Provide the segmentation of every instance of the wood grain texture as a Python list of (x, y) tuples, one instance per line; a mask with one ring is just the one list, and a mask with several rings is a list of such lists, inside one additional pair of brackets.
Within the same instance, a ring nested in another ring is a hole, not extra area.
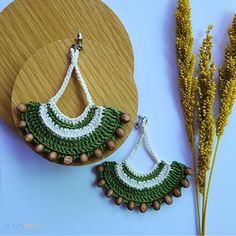
[[(117, 148), (125, 141), (133, 126), (133, 122), (136, 118), (138, 106), (138, 100), (136, 87), (133, 78), (133, 72), (129, 62), (104, 45), (94, 41), (88, 40), (83, 41), (84, 48), (80, 55), (79, 66), (94, 101), (98, 105), (103, 105), (110, 106), (131, 114), (132, 121), (124, 127), (125, 137), (117, 141)], [(19, 115), (16, 109), (16, 105), (20, 103), (28, 103), (29, 101), (46, 102), (58, 91), (63, 81), (70, 61), (69, 54), (69, 49), (73, 42), (73, 39), (66, 39), (57, 41), (47, 45), (38, 51), (28, 59), (20, 71), (15, 82), (12, 93), (12, 114), (15, 122), (19, 122)], [(64, 94), (58, 102), (58, 106), (63, 113), (71, 117), (75, 117), (81, 114), (87, 104), (85, 98), (83, 91), (80, 86), (79, 82), (74, 73)], [(111, 154), (111, 152), (105, 152), (105, 157)], [(96, 161), (96, 159), (92, 159), (90, 163)], [(77, 165), (80, 163), (74, 163)]]
[[(0, 70), (0, 85), (1, 89), (0, 104), (0, 117), (4, 119), (12, 126), (13, 122), (11, 115), (11, 94), (14, 82), (20, 69), (31, 55), (46, 44), (57, 40), (75, 37), (79, 30), (82, 32), (85, 39), (93, 40), (104, 45), (113, 50), (115, 54), (119, 56), (120, 61), (125, 61), (129, 72), (133, 73), (133, 56), (132, 49), (129, 38), (125, 29), (120, 21), (114, 13), (104, 4), (98, 0), (16, 0), (6, 8), (0, 15), (0, 51), (1, 55)], [(116, 66), (120, 67), (123, 63)]]

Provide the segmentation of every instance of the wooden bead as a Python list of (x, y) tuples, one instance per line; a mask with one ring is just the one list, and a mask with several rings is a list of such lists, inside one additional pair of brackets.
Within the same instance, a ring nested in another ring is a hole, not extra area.
[(173, 202), (172, 198), (170, 197), (172, 196), (167, 195), (164, 197), (164, 201), (169, 205), (171, 205)]
[(161, 206), (160, 202), (157, 200), (156, 199), (153, 203), (153, 205), (152, 205), (155, 210), (159, 210)]
[(94, 151), (94, 155), (97, 159), (101, 159), (103, 157), (103, 153), (101, 149), (97, 149)]
[(96, 168), (96, 170), (99, 174), (100, 173), (104, 171), (104, 167), (102, 165), (98, 165)]
[(127, 207), (129, 210), (133, 210), (135, 207), (135, 203), (133, 201), (129, 201), (127, 205)]
[(97, 186), (100, 187), (104, 186), (106, 182), (105, 181), (104, 179), (99, 179), (97, 182)]
[(26, 122), (22, 120), (18, 122), (17, 127), (21, 129), (25, 128), (27, 124), (26, 123)]
[(187, 179), (183, 179), (181, 180), (181, 184), (184, 188), (188, 188), (190, 184), (188, 180)]
[(179, 188), (174, 188), (173, 191), (173, 195), (176, 197), (180, 197), (181, 195), (181, 190), (180, 192)]
[(107, 148), (111, 151), (115, 149), (116, 148), (116, 144), (111, 140), (107, 142)]
[(147, 203), (141, 203), (140, 207), (139, 208), (140, 212), (144, 213), (145, 212), (146, 212), (148, 208), (146, 204)]
[(115, 202), (117, 205), (121, 205), (123, 202), (123, 198), (121, 197), (117, 197), (115, 201)]
[(111, 197), (113, 194), (113, 190), (112, 189), (108, 189), (105, 194), (106, 194), (107, 197)]
[(30, 134), (26, 134), (24, 137), (24, 140), (27, 142), (31, 142), (34, 138), (32, 134), (28, 133)]
[(44, 146), (41, 144), (37, 144), (39, 145), (35, 146), (34, 150), (36, 151), (34, 152), (41, 153), (42, 153), (44, 149)]
[(81, 163), (85, 164), (86, 163), (88, 162), (88, 155), (84, 154), (81, 154), (79, 158)]
[(124, 132), (122, 128), (118, 128), (117, 130), (116, 128), (115, 135), (119, 138), (123, 138), (124, 136)]
[(71, 156), (65, 156), (64, 159), (64, 164), (67, 165), (71, 165), (73, 161), (73, 157)]
[(28, 107), (24, 104), (19, 104), (18, 103), (17, 108), (18, 111), (23, 113), (26, 112), (27, 108)]
[(185, 173), (188, 175), (192, 175), (192, 173), (193, 173), (191, 168), (186, 168)]
[(50, 161), (55, 161), (56, 160), (58, 156), (57, 152), (53, 151), (49, 153), (48, 158)]
[(131, 119), (129, 114), (127, 113), (123, 113), (120, 117), (121, 122), (124, 123), (128, 123)]

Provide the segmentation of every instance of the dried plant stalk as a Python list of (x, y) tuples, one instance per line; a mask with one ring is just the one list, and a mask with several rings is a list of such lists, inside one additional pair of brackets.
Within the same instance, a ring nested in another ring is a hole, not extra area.
[(195, 99), (196, 87), (196, 79), (195, 81), (194, 76), (195, 60), (196, 62), (195, 56), (192, 51), (192, 47), (194, 41), (192, 33), (191, 20), (191, 10), (189, 0), (179, 0), (177, 9), (176, 14), (176, 48), (178, 63), (179, 75), (178, 79), (181, 102), (185, 119), (185, 123), (189, 141), (193, 149), (194, 147), (194, 113), (196, 101)]
[(211, 163), (210, 171), (205, 198), (204, 210), (202, 228), (202, 234), (205, 235), (206, 224), (207, 212), (208, 199), (212, 178), (217, 155), (220, 141), (221, 137), (223, 134), (233, 107), (236, 97), (236, 15), (234, 15), (233, 21), (231, 26), (228, 30), (229, 39), (230, 41), (229, 46), (225, 50), (225, 61), (224, 65), (219, 68), (219, 86), (220, 102), (219, 113), (216, 124), (216, 133), (218, 137), (216, 146), (213, 157), (212, 164)]
[(216, 125), (216, 133), (218, 137), (222, 136), (224, 129), (228, 122), (228, 119), (232, 111), (233, 106), (236, 98), (236, 15), (234, 15), (233, 22), (231, 26), (228, 31), (230, 42), (229, 46), (225, 49), (225, 64), (219, 68), (219, 85), (220, 101), (219, 114)]
[(213, 26), (209, 26), (207, 31), (206, 38), (204, 39), (200, 48), (199, 59), (199, 64), (198, 75), (197, 82), (198, 80), (197, 93), (197, 101), (198, 119), (199, 141), (198, 170), (198, 181), (199, 191), (204, 194), (205, 192), (206, 177), (206, 173), (209, 169), (210, 165), (210, 160), (212, 153), (212, 149), (213, 141), (214, 137), (215, 123), (213, 115), (213, 109), (215, 98), (216, 91), (215, 72), (216, 68), (212, 56), (212, 46), (213, 48), (212, 37), (210, 34), (210, 32)]
[(196, 59), (193, 53), (193, 46), (194, 40), (192, 32), (191, 19), (191, 9), (189, 0), (178, 0), (178, 4), (176, 14), (176, 46), (177, 60), (179, 73), (178, 80), (181, 103), (185, 120), (185, 124), (189, 142), (191, 147), (193, 162), (194, 175), (195, 185), (196, 203), (197, 209), (198, 233), (202, 232), (201, 231), (200, 218), (200, 208), (198, 192), (197, 175), (197, 162), (195, 152), (194, 124), (195, 118), (196, 95), (196, 91), (197, 85), (195, 77), (194, 79), (194, 74)]

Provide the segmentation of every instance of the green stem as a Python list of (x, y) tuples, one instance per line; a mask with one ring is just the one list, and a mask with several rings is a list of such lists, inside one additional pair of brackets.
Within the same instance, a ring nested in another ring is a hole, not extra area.
[(192, 135), (191, 147), (193, 162), (193, 167), (195, 187), (196, 202), (197, 206), (197, 215), (198, 227), (198, 231), (200, 235), (201, 233), (201, 226), (200, 221), (201, 223), (200, 216), (200, 210), (199, 199), (199, 195), (197, 179), (197, 164), (195, 152), (194, 142), (194, 138), (192, 130), (191, 129)]
[[(203, 220), (204, 213), (205, 199), (205, 191), (204, 191), (201, 196), (202, 196), (202, 207), (201, 205), (202, 209), (202, 222)], [(205, 235), (204, 234), (203, 229), (203, 221), (201, 225), (202, 225), (201, 231), (202, 229), (201, 233), (201, 236)], [(206, 184), (206, 179), (205, 182)]]
[[(201, 204), (202, 210), (202, 222), (201, 226), (202, 224), (202, 228), (201, 231), (202, 229), (201, 235), (204, 235), (203, 228), (203, 224), (204, 210), (205, 205), (206, 193), (205, 189), (204, 188), (202, 195), (201, 193), (202, 199), (202, 206)], [(208, 185), (207, 184), (206, 180), (207, 180), (206, 176), (205, 174), (204, 181), (204, 186)]]
[(217, 155), (220, 142), (221, 136), (218, 136), (217, 141), (217, 142), (214, 154), (212, 163), (211, 165), (209, 177), (207, 185), (207, 189), (205, 197), (205, 204), (203, 205), (204, 209), (204, 215), (203, 213), (202, 223), (203, 235), (205, 235), (206, 223), (207, 208), (208, 202), (208, 198), (211, 184), (213, 172), (214, 168)]

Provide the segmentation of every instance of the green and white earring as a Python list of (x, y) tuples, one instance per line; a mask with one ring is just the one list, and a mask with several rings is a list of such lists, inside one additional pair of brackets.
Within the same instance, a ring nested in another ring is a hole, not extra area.
[[(157, 158), (150, 144), (147, 128), (147, 118), (145, 117), (139, 116), (135, 127), (140, 130), (141, 133), (129, 157), (123, 162), (118, 163), (116, 162), (105, 162), (96, 167), (97, 173), (97, 185), (103, 188), (107, 197), (112, 197), (117, 205), (125, 204), (130, 211), (138, 207), (142, 213), (147, 211), (150, 207), (156, 210), (159, 210), (163, 202), (169, 205), (173, 203), (172, 196), (179, 197), (181, 196), (181, 187), (187, 188), (190, 184), (186, 176), (192, 174), (192, 170), (181, 163), (175, 161), (168, 163)], [(151, 171), (147, 173), (140, 173), (134, 170), (129, 164), (129, 160), (134, 154), (139, 146), (143, 141), (147, 151), (155, 163)]]
[[(16, 107), (21, 114), (18, 126), (23, 132), (25, 141), (33, 143), (36, 152), (45, 154), (49, 160), (61, 163), (68, 165), (72, 164), (74, 160), (78, 160), (83, 164), (88, 162), (90, 158), (95, 158), (100, 159), (103, 155), (103, 151), (106, 149), (112, 150), (116, 148), (115, 139), (124, 137), (124, 132), (122, 128), (123, 124), (130, 122), (130, 115), (110, 107), (100, 106), (96, 106), (93, 101), (82, 75), (78, 66), (78, 61), (80, 53), (82, 49), (82, 36), (79, 32), (77, 40), (77, 44), (70, 49), (71, 55), (71, 63), (61, 87), (54, 97), (51, 98), (47, 103), (31, 102), (24, 104), (20, 104)], [(75, 70), (77, 78), (81, 85), (87, 101), (87, 106), (81, 115), (75, 118), (71, 118), (62, 113), (59, 109), (56, 104), (65, 91), (71, 77), (73, 70)]]

